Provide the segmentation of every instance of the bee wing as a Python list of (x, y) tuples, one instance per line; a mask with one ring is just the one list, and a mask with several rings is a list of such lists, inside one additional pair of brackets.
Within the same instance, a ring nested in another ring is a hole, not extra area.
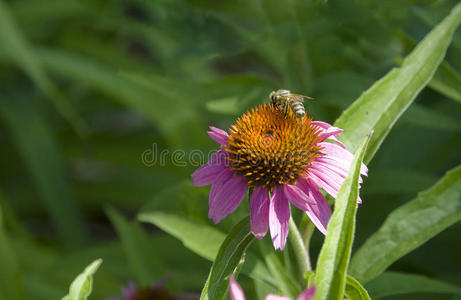
[(297, 100), (301, 101), (305, 101), (303, 100), (306, 99), (313, 100), (314, 98), (308, 96), (297, 94), (292, 94), (289, 96), (291, 96)]

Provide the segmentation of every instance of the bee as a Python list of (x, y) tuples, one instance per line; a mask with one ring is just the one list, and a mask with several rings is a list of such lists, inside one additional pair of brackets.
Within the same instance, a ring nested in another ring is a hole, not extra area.
[(269, 97), (273, 104), (275, 108), (284, 113), (284, 117), (288, 115), (289, 110), (290, 108), (297, 118), (303, 118), (305, 114), (305, 109), (303, 103), (305, 99), (313, 99), (313, 98), (306, 96), (292, 93), (288, 90), (280, 89), (275, 92), (274, 91), (270, 93)]

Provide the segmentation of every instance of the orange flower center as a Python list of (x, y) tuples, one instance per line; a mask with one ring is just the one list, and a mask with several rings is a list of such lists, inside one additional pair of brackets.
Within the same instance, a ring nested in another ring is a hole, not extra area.
[(321, 148), (318, 144), (321, 140), (319, 136), (320, 128), (311, 124), (311, 118), (306, 117), (298, 118), (290, 110), (286, 115), (270, 104), (264, 104), (252, 109), (239, 118), (229, 131), (230, 136), (225, 150), (230, 153), (229, 160), (229, 168), (245, 178), (249, 186), (263, 186), (271, 190), (277, 185), (290, 184), (295, 184), (300, 176), (305, 176), (308, 171), (308, 167), (315, 157), (322, 155)]

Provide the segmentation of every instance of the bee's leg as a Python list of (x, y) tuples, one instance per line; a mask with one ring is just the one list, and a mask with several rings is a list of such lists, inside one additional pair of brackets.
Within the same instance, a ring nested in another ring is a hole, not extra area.
[(283, 117), (285, 120), (288, 116), (288, 114), (290, 107), (289, 108), (286, 102), (285, 105), (283, 107)]

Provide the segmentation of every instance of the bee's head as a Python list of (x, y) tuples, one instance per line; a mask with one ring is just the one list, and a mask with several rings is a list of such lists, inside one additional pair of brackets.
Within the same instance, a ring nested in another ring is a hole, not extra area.
[(273, 103), (275, 104), (276, 100), (276, 94), (273, 90), (269, 95), (269, 98), (272, 102)]

